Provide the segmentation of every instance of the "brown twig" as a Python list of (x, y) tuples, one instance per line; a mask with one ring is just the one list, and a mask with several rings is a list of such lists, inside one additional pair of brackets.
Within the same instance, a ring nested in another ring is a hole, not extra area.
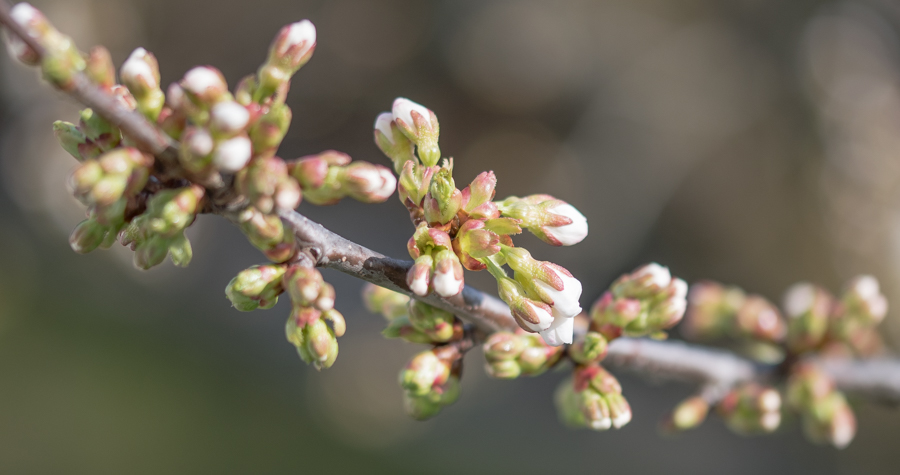
[[(768, 378), (775, 368), (757, 364), (728, 352), (689, 345), (681, 342), (642, 340), (620, 338), (610, 344), (606, 362), (614, 367), (659, 379), (690, 382), (721, 391), (745, 381)], [(282, 211), (280, 215), (293, 231), (304, 253), (312, 258), (317, 266), (331, 268), (386, 288), (411, 295), (404, 278), (412, 262), (390, 258), (344, 238), (292, 210)], [(95, 85), (84, 74), (76, 74), (72, 83), (64, 92), (95, 111), (120, 129), (138, 148), (153, 155), (172, 171), (179, 170), (177, 143), (137, 112), (125, 108), (108, 93)], [(882, 402), (900, 403), (900, 362), (896, 359), (863, 360), (812, 360), (834, 378), (840, 388), (871, 397)], [(517, 328), (507, 306), (497, 298), (467, 286), (460, 295), (446, 299), (433, 295), (415, 298), (453, 313), (474, 326), (477, 332), (465, 340), (464, 347), (449, 347), (445, 350), (463, 352), (492, 332)], [(227, 177), (223, 180), (204, 183), (213, 198), (210, 210), (234, 221), (243, 205)], [(0, 23), (20, 38), (40, 55), (45, 54), (45, 49), (10, 18), (8, 1), (0, 0)]]

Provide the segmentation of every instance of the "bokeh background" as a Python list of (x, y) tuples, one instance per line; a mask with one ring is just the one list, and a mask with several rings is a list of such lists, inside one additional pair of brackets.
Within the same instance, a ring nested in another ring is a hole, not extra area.
[[(442, 151), (456, 158), (458, 182), (465, 183), (486, 168), (498, 173), (498, 196), (547, 192), (573, 203), (588, 216), (592, 233), (579, 247), (556, 249), (522, 238), (536, 256), (570, 268), (586, 284), (583, 305), (588, 306), (618, 274), (654, 259), (690, 281), (712, 277), (779, 300), (788, 284), (811, 279), (837, 291), (845, 280), (862, 271), (879, 276), (889, 297), (900, 298), (900, 8), (896, 1), (739, 0), (457, 1), (391, 0), (33, 0), (59, 28), (73, 35), (83, 48), (104, 43), (119, 65), (137, 45), (158, 55), (165, 85), (198, 63), (218, 66), (232, 84), (259, 65), (278, 27), (308, 17), (318, 28), (319, 43), (313, 59), (296, 77), (289, 101), (296, 117), (280, 154), (287, 159), (334, 147), (362, 160), (387, 163), (372, 142), (372, 121), (400, 95), (433, 108), (442, 123)], [(222, 289), (237, 271), (264, 258), (223, 220), (203, 216), (191, 230), (196, 258), (186, 271), (165, 265), (148, 273), (136, 271), (122, 249), (79, 256), (70, 251), (65, 238), (84, 212), (67, 193), (63, 180), (75, 164), (55, 143), (49, 125), (58, 118), (74, 120), (77, 107), (3, 53), (0, 72), (0, 473), (92, 474), (229, 473), (661, 473), (676, 474), (811, 473), (896, 474), (900, 414), (896, 409), (861, 405), (858, 438), (844, 451), (808, 444), (793, 420), (773, 436), (744, 438), (732, 434), (714, 417), (698, 430), (673, 439), (656, 435), (657, 420), (692, 388), (622, 377), (636, 417), (625, 429), (603, 433), (567, 430), (557, 422), (550, 397), (564, 373), (507, 382), (486, 379), (477, 352), (469, 355), (462, 399), (431, 422), (412, 422), (403, 413), (395, 374), (417, 348), (381, 338), (382, 318), (365, 313), (358, 296), (362, 282), (327, 270), (349, 325), (336, 366), (322, 374), (304, 365), (282, 335), (288, 305), (246, 315), (231, 309)], [(335, 231), (392, 256), (403, 257), (412, 228), (402, 207), (393, 199), (382, 205), (301, 206), (301, 211)], [(895, 310), (885, 323), (885, 336), (892, 346), (900, 337), (900, 321)], [(491, 289), (490, 277), (470, 274), (468, 281)]]

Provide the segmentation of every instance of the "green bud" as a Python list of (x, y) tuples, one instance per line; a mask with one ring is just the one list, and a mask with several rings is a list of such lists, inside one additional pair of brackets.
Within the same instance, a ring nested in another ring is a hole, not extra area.
[(121, 139), (121, 134), (119, 130), (97, 114), (91, 108), (87, 108), (80, 111), (80, 117), (79, 128), (85, 135), (89, 139), (95, 141), (101, 140), (110, 147), (116, 147)]
[(520, 365), (516, 360), (497, 360), (487, 362), (486, 370), (489, 376), (500, 379), (514, 379), (520, 376), (522, 372)]
[(453, 314), (416, 300), (410, 300), (409, 307), (409, 320), (413, 327), (430, 337), (433, 342), (445, 342), (450, 340), (454, 334), (454, 324), (455, 318)]
[(334, 363), (338, 354), (338, 345), (334, 331), (326, 324), (322, 318), (307, 324), (304, 331), (307, 350), (313, 359), (311, 362), (318, 370), (330, 368)]
[(387, 327), (382, 331), (382, 335), (386, 338), (390, 339), (399, 338), (411, 343), (424, 344), (431, 344), (433, 340), (429, 336), (413, 327), (409, 321), (408, 316), (404, 315), (390, 320)]
[(413, 395), (420, 396), (424, 396), (431, 392), (434, 387), (443, 385), (450, 376), (450, 368), (448, 364), (440, 359), (434, 352), (429, 350), (420, 353), (413, 358), (407, 365), (405, 369), (401, 371), (399, 380), (401, 387)]
[(108, 229), (93, 220), (89, 219), (78, 224), (75, 228), (70, 236), (69, 241), (71, 247), (75, 252), (83, 254), (91, 252), (101, 244)]
[(578, 364), (587, 364), (599, 361), (605, 357), (607, 349), (607, 341), (605, 337), (599, 333), (595, 332), (588, 332), (584, 337), (584, 339), (576, 342), (570, 347), (569, 352), (570, 357)]
[(251, 267), (240, 272), (235, 278), (231, 280), (226, 288), (226, 295), (238, 311), (251, 311), (258, 308), (267, 309), (273, 307), (277, 302), (278, 295), (283, 292), (282, 279), (285, 273), (285, 267), (280, 265), (262, 265)]
[(189, 240), (182, 233), (174, 238), (169, 245), (168, 251), (173, 264), (179, 267), (187, 267), (192, 258), (192, 248)]
[(272, 154), (277, 150), (283, 139), (289, 127), (292, 117), (291, 109), (287, 106), (283, 104), (273, 104), (268, 112), (259, 119), (252, 127), (249, 133), (253, 146), (254, 156), (261, 155), (268, 155)]
[(115, 69), (109, 52), (104, 46), (95, 46), (90, 51), (86, 65), (86, 73), (92, 82), (103, 88), (111, 88), (115, 85), (116, 79)]
[(147, 270), (162, 263), (168, 252), (168, 241), (158, 237), (154, 237), (142, 241), (136, 245), (133, 261), (135, 266), (143, 270)]
[(699, 396), (694, 396), (683, 401), (678, 405), (663, 423), (666, 429), (678, 431), (688, 430), (698, 427), (705, 419), (709, 410), (709, 403), (703, 398)]
[(63, 121), (55, 121), (53, 124), (53, 132), (63, 149), (75, 158), (81, 162), (84, 158), (79, 151), (79, 145), (83, 145), (87, 143), (87, 139), (83, 133), (74, 124)]
[(410, 299), (407, 295), (397, 292), (369, 283), (364, 285), (363, 294), (363, 299), (367, 309), (373, 313), (378, 313), (384, 316), (389, 321), (408, 314), (408, 306)]

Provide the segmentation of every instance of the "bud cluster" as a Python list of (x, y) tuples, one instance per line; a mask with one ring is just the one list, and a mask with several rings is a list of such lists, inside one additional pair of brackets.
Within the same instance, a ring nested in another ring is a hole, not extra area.
[(409, 415), (418, 420), (425, 420), (438, 414), (443, 407), (452, 404), (458, 399), (460, 392), (460, 386), (461, 360), (458, 354), (450, 358), (437, 348), (432, 350), (424, 351), (416, 355), (412, 359), (400, 373), (399, 378), (400, 385), (404, 392), (404, 407)]
[(622, 427), (632, 420), (631, 406), (623, 396), (621, 385), (615, 377), (597, 364), (576, 367), (573, 378), (565, 380), (556, 390), (555, 401), (560, 419), (567, 425), (577, 428), (583, 427), (599, 431)]
[(5, 38), (10, 54), (25, 64), (33, 66), (40, 66), (45, 79), (55, 86), (64, 90), (70, 88), (73, 76), (87, 68), (87, 63), (83, 54), (79, 52), (71, 38), (60, 33), (47, 19), (43, 13), (26, 3), (19, 3), (12, 8), (9, 13), (11, 18), (23, 28), (32, 39), (33, 39), (45, 49), (43, 58), (20, 38), (12, 33), (5, 32)]
[(620, 336), (642, 336), (665, 337), (664, 330), (671, 328), (681, 320), (686, 310), (688, 286), (682, 279), (672, 277), (668, 268), (652, 263), (640, 267), (631, 273), (620, 276), (603, 295), (596, 301), (591, 310), (591, 328), (611, 340)]
[(801, 414), (804, 431), (809, 439), (818, 443), (827, 443), (839, 448), (846, 447), (854, 438), (856, 430), (856, 418), (844, 395), (835, 388), (834, 380), (810, 364), (799, 364), (794, 368), (788, 381), (787, 398), (789, 405)]
[(783, 344), (786, 350), (796, 355), (809, 352), (852, 353), (858, 355), (870, 355), (880, 350), (882, 344), (876, 329), (887, 312), (887, 301), (880, 291), (878, 282), (873, 276), (859, 276), (849, 282), (840, 300), (821, 287), (807, 282), (794, 283), (786, 292), (783, 301), (783, 314), (763, 297), (745, 294), (741, 289), (709, 281), (700, 282), (692, 286), (688, 299), (689, 305), (685, 320), (684, 333), (689, 338), (701, 340), (728, 336), (760, 342)]
[(747, 383), (731, 390), (717, 403), (717, 410), (719, 414), (733, 431), (743, 434), (768, 433), (775, 431), (780, 425), (782, 417), (781, 412), (782, 403), (780, 393), (773, 388), (756, 383)]
[(490, 376), (501, 379), (514, 379), (522, 375), (527, 376), (536, 376), (545, 372), (559, 362), (564, 353), (563, 347), (550, 345), (537, 335), (519, 330), (515, 332), (497, 332), (491, 335), (483, 345), (483, 349), (486, 360), (486, 371)]
[[(511, 307), (514, 316), (525, 331), (539, 333), (550, 344), (559, 345), (572, 342), (572, 318), (582, 311), (578, 303), (582, 286), (567, 270), (551, 263), (533, 260), (527, 250), (513, 247), (512, 236), (526, 229), (552, 245), (574, 245), (587, 236), (586, 218), (571, 205), (547, 195), (536, 195), (524, 198), (512, 197), (500, 202), (493, 202), (497, 179), (492, 171), (481, 172), (465, 189), (458, 189), (453, 179), (453, 158), (441, 159), (438, 118), (430, 109), (404, 98), (396, 98), (391, 111), (379, 114), (374, 125), (375, 142), (385, 155), (391, 159), (398, 176), (398, 196), (410, 212), (410, 216), (417, 228), (408, 245), (409, 253), (415, 261), (407, 276), (407, 284), (412, 292), (421, 296), (434, 292), (443, 297), (457, 296), (464, 287), (463, 269), (478, 271), (488, 269), (497, 280), (501, 298)], [(515, 274), (512, 280), (502, 268), (508, 264)]]
[(189, 187), (164, 190), (157, 193), (148, 200), (146, 211), (135, 218), (120, 236), (121, 245), (130, 246), (134, 253), (134, 266), (145, 270), (160, 264), (168, 254), (174, 264), (183, 267), (188, 265), (192, 257), (192, 249), (189, 241), (184, 235), (184, 230), (193, 223), (205, 193), (203, 188), (194, 184)]

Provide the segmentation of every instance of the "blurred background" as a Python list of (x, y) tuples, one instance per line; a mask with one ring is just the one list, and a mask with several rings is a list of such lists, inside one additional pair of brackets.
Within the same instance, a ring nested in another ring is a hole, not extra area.
[[(458, 183), (467, 184), (478, 172), (492, 168), (499, 176), (498, 197), (545, 192), (569, 201), (587, 214), (592, 232), (582, 245), (557, 250), (526, 236), (521, 240), (539, 259), (557, 261), (585, 283), (583, 306), (588, 306), (617, 275), (649, 260), (659, 261), (690, 282), (706, 277), (738, 285), (776, 301), (792, 282), (811, 279), (837, 292), (844, 281), (862, 271), (879, 277), (889, 298), (900, 299), (900, 4), (893, 1), (741, 0), (457, 1), (389, 0), (33, 0), (85, 50), (96, 43), (108, 46), (118, 65), (139, 45), (158, 56), (166, 85), (197, 64), (218, 66), (232, 84), (259, 66), (278, 27), (308, 17), (318, 28), (318, 46), (312, 61), (297, 74), (289, 100), (295, 121), (279, 155), (288, 159), (333, 148), (375, 163), (388, 163), (372, 142), (372, 122), (399, 95), (434, 109), (442, 125), (441, 149), (456, 159)], [(557, 422), (551, 398), (564, 373), (507, 382), (486, 379), (478, 350), (469, 355), (462, 399), (430, 422), (413, 422), (404, 415), (395, 375), (417, 347), (381, 338), (384, 321), (361, 308), (360, 281), (326, 270), (349, 326), (335, 367), (322, 373), (305, 366), (284, 338), (285, 301), (272, 310), (245, 314), (232, 310), (222, 291), (234, 273), (263, 259), (234, 227), (206, 215), (191, 229), (195, 258), (186, 271), (166, 265), (146, 273), (136, 271), (123, 248), (79, 256), (68, 249), (67, 235), (84, 214), (63, 183), (75, 162), (56, 145), (49, 126), (56, 119), (74, 120), (78, 106), (40, 83), (36, 73), (0, 54), (0, 60), (0, 413), (0, 472), (89, 474), (228, 473), (687, 473), (895, 473), (900, 414), (894, 409), (861, 404), (858, 438), (844, 451), (808, 444), (793, 420), (773, 436), (744, 438), (731, 434), (717, 418), (676, 439), (656, 435), (657, 420), (693, 388), (654, 384), (625, 375), (622, 380), (636, 417), (622, 430), (599, 433), (567, 430)], [(392, 256), (403, 257), (412, 226), (394, 198), (381, 205), (300, 206), (302, 212), (340, 234)], [(900, 318), (895, 310), (883, 327), (889, 344), (900, 342)], [(468, 274), (467, 281), (492, 290), (489, 276)]]

